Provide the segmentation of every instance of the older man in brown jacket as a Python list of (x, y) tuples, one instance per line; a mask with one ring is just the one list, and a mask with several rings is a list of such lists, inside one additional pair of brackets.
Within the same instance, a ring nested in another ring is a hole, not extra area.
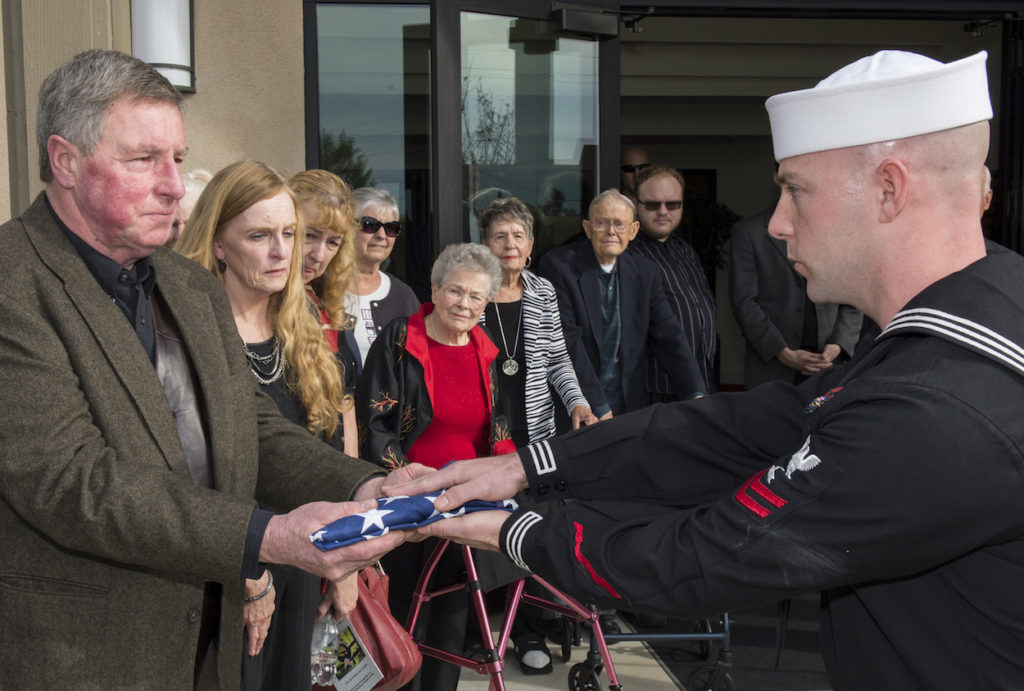
[[(4, 549), (0, 575), (0, 649), (0, 688), (189, 689), (208, 649), (216, 652), (216, 686), (238, 689), (243, 639), (243, 577), (261, 577), (264, 563), (288, 563), (336, 580), (401, 541), (397, 534), (327, 554), (311, 546), (308, 535), (329, 520), (370, 506), (370, 502), (302, 504), (319, 499), (366, 499), (380, 492), (382, 479), (375, 466), (340, 455), (279, 415), (275, 404), (256, 390), (224, 291), (208, 271), (163, 248), (183, 188), (178, 169), (186, 151), (178, 94), (156, 71), (127, 55), (94, 50), (76, 57), (48, 78), (41, 91), (38, 130), (44, 191), (24, 214), (0, 227), (0, 515)], [(292, 512), (273, 516), (257, 508), (256, 499)]]

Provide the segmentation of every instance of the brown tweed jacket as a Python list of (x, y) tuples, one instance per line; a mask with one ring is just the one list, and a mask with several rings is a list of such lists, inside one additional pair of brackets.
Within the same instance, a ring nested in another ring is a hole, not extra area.
[(345, 500), (362, 480), (380, 469), (345, 457), (281, 417), (274, 403), (258, 391), (243, 353), (225, 293), (210, 272), (162, 247), (153, 255), (159, 291), (179, 327), (196, 370), (212, 457), (213, 491), (192, 483), (170, 408), (153, 367), (127, 320), (98, 284), (56, 224), (41, 194), (23, 216), (0, 226), (0, 530), (3, 557), (0, 561), (0, 689), (191, 689), (204, 581), (224, 584), (218, 670), (221, 688), (237, 689), (242, 650), (241, 566), (247, 526), (256, 498), (284, 509), (315, 499)]

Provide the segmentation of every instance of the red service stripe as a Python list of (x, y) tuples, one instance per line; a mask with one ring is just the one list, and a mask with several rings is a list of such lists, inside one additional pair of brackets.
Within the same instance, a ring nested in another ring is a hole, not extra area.
[(581, 547), (583, 536), (583, 526), (577, 522), (574, 522), (575, 532), (575, 542), (574, 553), (577, 560), (586, 569), (593, 581), (606, 590), (610, 595), (616, 599), (622, 599), (620, 595), (615, 591), (607, 581), (598, 575), (589, 560), (583, 555)]
[(745, 507), (763, 519), (768, 516), (770, 512), (768, 509), (762, 506), (753, 499), (748, 496), (747, 492), (754, 478), (751, 478), (741, 486), (734, 497)]
[(765, 486), (761, 480), (767, 472), (767, 469), (751, 478), (749, 482), (751, 489), (759, 495), (771, 503), (776, 507), (781, 507), (788, 503), (788, 502), (780, 497)]

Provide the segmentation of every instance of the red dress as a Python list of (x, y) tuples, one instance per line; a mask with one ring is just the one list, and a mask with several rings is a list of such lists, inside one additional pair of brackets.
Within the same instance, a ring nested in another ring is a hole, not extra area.
[(431, 393), (433, 416), (429, 425), (409, 449), (407, 456), (411, 461), (438, 468), (450, 461), (490, 456), (490, 411), (487, 402), (488, 392), (481, 377), (476, 351), (472, 342), (462, 346), (444, 345), (428, 338), (429, 357), (433, 367), (433, 389)]

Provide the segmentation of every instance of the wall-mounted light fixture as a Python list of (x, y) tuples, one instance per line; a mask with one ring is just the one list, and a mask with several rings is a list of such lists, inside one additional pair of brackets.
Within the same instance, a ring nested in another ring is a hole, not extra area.
[(154, 67), (170, 81), (180, 92), (195, 92), (194, 49), (193, 45), (192, 0), (131, 0), (131, 26), (133, 55)]

